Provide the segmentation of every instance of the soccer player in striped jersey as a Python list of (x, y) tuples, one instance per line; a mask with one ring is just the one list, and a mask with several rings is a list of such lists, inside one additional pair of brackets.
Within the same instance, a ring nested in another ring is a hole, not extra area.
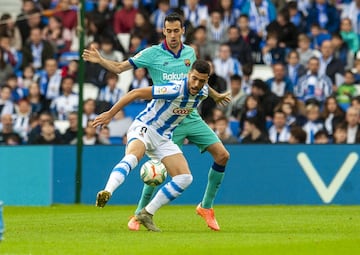
[[(159, 84), (168, 82), (169, 80), (178, 79), (185, 77), (196, 57), (193, 48), (181, 42), (181, 37), (184, 33), (183, 19), (177, 13), (171, 13), (165, 19), (163, 31), (165, 39), (162, 43), (145, 49), (129, 59), (119, 63), (103, 58), (95, 48), (85, 50), (82, 56), (87, 61), (98, 63), (111, 72), (120, 73), (133, 68), (138, 68), (142, 67), (147, 69), (154, 83)], [(214, 214), (213, 203), (224, 176), (225, 168), (230, 155), (217, 136), (205, 122), (201, 118), (197, 110), (193, 110), (174, 131), (173, 140), (180, 148), (186, 138), (192, 143), (198, 146), (201, 152), (208, 151), (212, 156), (214, 160), (213, 164), (209, 171), (208, 182), (203, 199), (196, 209), (197, 214), (204, 218), (207, 224), (211, 229), (216, 230), (220, 229)], [(145, 184), (142, 193), (135, 215), (139, 213), (149, 202), (156, 188)], [(226, 103), (230, 100), (228, 94), (220, 94), (209, 87), (209, 94), (216, 102), (221, 104)], [(140, 226), (133, 216), (129, 221), (128, 226), (130, 230), (138, 230)]]
[(113, 169), (104, 190), (98, 193), (96, 202), (98, 207), (103, 207), (109, 199), (114, 191), (123, 183), (131, 170), (135, 168), (146, 152), (150, 158), (162, 161), (172, 179), (167, 183), (158, 191), (153, 199), (135, 216), (137, 221), (143, 224), (148, 230), (155, 231), (161, 231), (153, 222), (152, 217), (159, 208), (178, 197), (192, 183), (192, 176), (186, 160), (180, 149), (171, 139), (173, 131), (179, 123), (197, 107), (201, 101), (207, 97), (208, 93), (208, 88), (207, 83), (210, 72), (210, 66), (205, 60), (196, 60), (193, 64), (187, 78), (181, 80), (171, 81), (161, 85), (155, 85), (151, 87), (137, 89), (133, 90), (120, 99), (110, 110), (103, 113), (96, 118), (93, 123), (94, 128), (100, 125), (107, 125), (119, 110), (123, 109), (126, 105), (138, 99), (143, 99), (147, 100), (152, 99), (141, 113), (139, 113), (130, 127), (127, 134), (128, 141), (125, 155), (122, 159)]

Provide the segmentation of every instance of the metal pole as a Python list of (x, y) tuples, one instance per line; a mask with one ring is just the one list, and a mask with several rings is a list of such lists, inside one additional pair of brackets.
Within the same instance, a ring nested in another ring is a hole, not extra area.
[(76, 184), (75, 182), (76, 188), (75, 203), (81, 203), (82, 176), (82, 160), (83, 144), (82, 140), (83, 134), (82, 122), (83, 110), (83, 96), (84, 74), (84, 61), (81, 56), (84, 49), (84, 45), (85, 41), (84, 37), (85, 29), (84, 21), (85, 15), (85, 0), (81, 0), (79, 5), (78, 18), (78, 25), (79, 47), (79, 57), (80, 55), (79, 64), (78, 80), (79, 92), (78, 90), (79, 96), (78, 121), (77, 144), (76, 167)]

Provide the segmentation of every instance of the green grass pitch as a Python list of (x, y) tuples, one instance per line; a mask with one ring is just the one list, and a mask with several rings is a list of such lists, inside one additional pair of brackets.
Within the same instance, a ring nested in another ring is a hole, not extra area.
[(6, 229), (4, 239), (0, 244), (0, 255), (7, 255), (108, 255), (116, 255), (121, 254), (132, 255), (147, 254), (166, 255), (179, 254), (183, 255), (220, 254), (233, 255), (242, 254), (246, 255), (257, 254), (265, 255), (298, 254), (304, 255), (313, 254), (319, 255), (340, 254), (360, 254), (360, 206), (220, 206), (216, 206), (216, 213), (221, 229), (220, 233), (209, 230), (203, 220), (195, 214), (195, 206), (184, 206), (172, 205), (161, 208), (154, 218), (155, 223), (163, 230), (159, 233), (146, 231), (143, 227), (137, 232), (132, 232), (127, 229), (127, 221), (136, 206), (107, 206), (102, 209), (87, 205), (55, 205), (48, 207), (14, 207), (8, 206), (4, 208), (4, 217)]

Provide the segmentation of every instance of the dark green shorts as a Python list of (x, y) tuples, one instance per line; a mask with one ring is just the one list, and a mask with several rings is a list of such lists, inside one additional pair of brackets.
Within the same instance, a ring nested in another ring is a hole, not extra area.
[(200, 116), (197, 111), (193, 111), (190, 115), (183, 120), (178, 127), (176, 127), (174, 131), (172, 140), (181, 148), (186, 137), (193, 145), (194, 143), (202, 153), (211, 145), (221, 141), (220, 140), (213, 130), (204, 122)]

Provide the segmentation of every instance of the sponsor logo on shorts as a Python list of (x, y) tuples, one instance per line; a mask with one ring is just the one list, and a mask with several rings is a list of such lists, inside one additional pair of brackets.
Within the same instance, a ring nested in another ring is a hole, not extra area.
[(173, 111), (174, 114), (177, 115), (188, 115), (194, 110), (191, 108), (174, 108)]

